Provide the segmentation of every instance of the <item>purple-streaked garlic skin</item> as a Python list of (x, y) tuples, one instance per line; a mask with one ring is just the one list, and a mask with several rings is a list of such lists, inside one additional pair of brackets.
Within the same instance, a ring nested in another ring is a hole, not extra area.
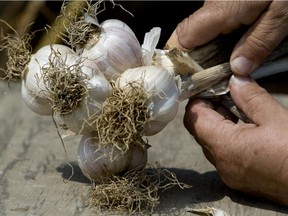
[(101, 32), (97, 34), (88, 41), (86, 45), (83, 49), (81, 55), (82, 58), (87, 59), (91, 67), (98, 67), (108, 80), (114, 79), (123, 72), (127, 69), (137, 67), (143, 65), (142, 53), (142, 49), (140, 44), (134, 33), (127, 24), (119, 20), (113, 19), (109, 19), (100, 24), (101, 28)]
[(83, 174), (92, 181), (99, 182), (104, 179), (127, 172), (132, 170), (141, 169), (146, 165), (147, 161), (147, 148), (137, 145), (131, 145), (129, 149), (125, 153), (117, 148), (112, 148), (111, 146), (101, 147), (95, 133), (90, 133), (82, 136), (78, 147), (77, 158), (79, 166)]

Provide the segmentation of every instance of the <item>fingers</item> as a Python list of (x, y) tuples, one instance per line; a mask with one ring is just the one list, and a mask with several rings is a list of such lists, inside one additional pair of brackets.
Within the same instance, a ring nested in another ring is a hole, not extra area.
[(231, 121), (226, 119), (222, 115), (215, 111), (213, 105), (209, 102), (202, 100), (196, 99), (189, 102), (186, 107), (186, 111), (184, 117), (184, 125), (189, 132), (193, 135), (197, 142), (203, 146), (209, 151), (212, 150), (208, 148), (214, 148), (214, 145), (218, 146), (223, 141), (223, 137), (228, 136), (233, 132), (233, 128), (235, 124)]
[(206, 43), (220, 34), (228, 33), (236, 29), (241, 25), (244, 24), (248, 25), (253, 23), (255, 20), (261, 13), (270, 3), (269, 1), (257, 2), (237, 2), (231, 1), (227, 2), (215, 1), (206, 1), (204, 6), (184, 20), (180, 23), (178, 25), (176, 29), (167, 42), (167, 45), (170, 49), (175, 47), (183, 50), (189, 50), (196, 46), (198, 46)]
[(272, 52), (288, 34), (288, 1), (273, 1), (266, 11), (261, 16), (257, 21), (242, 38), (237, 44), (231, 56), (230, 62), (232, 71), (236, 74), (240, 75), (245, 76), (249, 74), (257, 68)]
[(179, 24), (167, 42), (166, 46), (170, 49), (175, 47), (182, 50), (187, 51), (192, 49), (197, 46), (202, 45), (217, 37), (220, 34), (226, 34), (236, 29), (242, 25), (250, 25), (252, 26), (236, 45), (230, 59), (231, 69), (236, 75), (246, 76), (256, 69), (263, 62), (288, 34), (288, 1), (231, 1), (227, 2), (217, 1), (206, 1), (204, 6), (184, 20)]
[(230, 80), (230, 85), (229, 83), (231, 97), (238, 108), (244, 112), (251, 121), (258, 125), (262, 125), (275, 122), (276, 121), (281, 121), (281, 117), (280, 113), (284, 112), (285, 108), (278, 102), (269, 94), (268, 94), (266, 90), (262, 88), (255, 82), (251, 79), (246, 77), (240, 77), (232, 76)]

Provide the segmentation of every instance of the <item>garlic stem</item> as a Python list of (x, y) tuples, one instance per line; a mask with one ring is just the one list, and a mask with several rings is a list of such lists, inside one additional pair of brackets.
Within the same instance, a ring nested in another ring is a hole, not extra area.
[[(180, 101), (187, 99), (210, 88), (224, 80), (229, 78), (232, 74), (229, 62), (227, 62), (207, 69), (196, 73), (187, 78), (182, 79), (182, 92), (179, 98)], [(265, 63), (254, 71), (251, 75), (252, 79), (257, 79), (288, 71), (288, 57), (283, 57), (270, 62)]]
[(229, 78), (232, 74), (230, 67), (230, 65), (228, 62), (221, 64), (201, 71), (194, 74), (189, 77), (185, 77), (188, 79), (182, 79), (182, 91), (179, 97), (179, 100), (182, 101), (196, 95), (197, 94), (210, 88), (224, 80)]

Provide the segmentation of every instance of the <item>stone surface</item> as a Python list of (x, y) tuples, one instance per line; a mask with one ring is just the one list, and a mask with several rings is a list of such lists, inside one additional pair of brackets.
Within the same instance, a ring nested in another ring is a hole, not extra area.
[[(10, 89), (6, 82), (0, 82), (0, 212), (0, 216), (49, 216), (53, 215), (70, 216), (79, 216), (102, 215), (94, 209), (85, 208), (83, 204), (83, 196), (92, 185), (81, 173), (76, 162), (76, 151), (79, 138), (74, 136), (64, 140), (67, 154), (65, 152), (51, 117), (46, 117), (35, 114), (26, 107), (21, 98), (20, 89), (20, 83), (15, 84), (11, 83)], [(151, 146), (149, 150), (149, 162), (154, 164), (157, 160), (161, 166), (175, 173), (179, 181), (192, 185), (190, 189), (182, 189), (175, 187), (160, 194), (160, 203), (154, 215), (194, 215), (185, 211), (185, 207), (195, 208), (212, 207), (220, 209), (232, 216), (246, 216), (250, 215), (257, 216), (278, 216), (287, 215), (288, 210), (280, 206), (248, 196), (228, 188), (223, 184), (214, 168), (205, 158), (199, 146), (182, 125), (182, 119), (186, 102), (182, 102), (177, 116), (163, 131), (156, 135), (148, 138)], [(287, 95), (278, 94), (277, 98), (286, 105), (288, 105)], [(74, 169), (74, 173), (72, 173), (71, 165)], [(64, 181), (70, 177), (70, 181)]]

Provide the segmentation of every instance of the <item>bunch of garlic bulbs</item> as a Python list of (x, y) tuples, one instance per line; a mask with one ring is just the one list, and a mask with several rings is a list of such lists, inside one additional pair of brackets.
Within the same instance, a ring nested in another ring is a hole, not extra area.
[(151, 136), (161, 131), (177, 114), (179, 103), (178, 98), (181, 88), (179, 77), (175, 77), (173, 71), (162, 66), (153, 65), (153, 58), (160, 35), (160, 28), (154, 28), (145, 35), (144, 42), (142, 46), (129, 26), (120, 20), (110, 19), (99, 24), (96, 18), (85, 13), (83, 19), (90, 28), (86, 42), (80, 46), (76, 46), (75, 50), (61, 44), (53, 44), (45, 46), (32, 55), (23, 77), (22, 86), (22, 95), (25, 102), (31, 110), (41, 115), (53, 115), (74, 134), (83, 136), (77, 152), (79, 165), (84, 174), (92, 180), (98, 181), (103, 177), (120, 174), (137, 167), (143, 168), (147, 161), (147, 144), (143, 141), (145, 136)]
[[(127, 163), (126, 159), (131, 153), (131, 149), (137, 148), (142, 150), (137, 152), (138, 158), (147, 158), (147, 145), (144, 144), (142, 137), (154, 135), (164, 129), (169, 122), (173, 120), (177, 113), (179, 105), (178, 99), (181, 89), (181, 81), (179, 76), (175, 77), (170, 65), (167, 69), (162, 66), (153, 65), (152, 58), (156, 50), (156, 46), (160, 36), (160, 28), (153, 28), (150, 32), (145, 35), (144, 42), (141, 48), (141, 54), (133, 52), (133, 47), (138, 47), (138, 42), (128, 49), (124, 47), (113, 50), (119, 54), (128, 54), (121, 62), (128, 62), (129, 67), (126, 68), (121, 66), (117, 67), (111, 63), (113, 59), (109, 61), (105, 59), (91, 62), (98, 65), (110, 65), (103, 70), (107, 79), (113, 80), (112, 91), (112, 95), (103, 104), (103, 108), (102, 112), (96, 121), (96, 127), (98, 132), (97, 136), (87, 135), (86, 140), (94, 140), (100, 151), (95, 152), (95, 157), (99, 159), (99, 152), (108, 151), (107, 148), (111, 150), (111, 144), (117, 149), (117, 155), (121, 155), (118, 159), (116, 168), (119, 168), (118, 174), (124, 171), (118, 167), (126, 167)], [(82, 170), (90, 179), (99, 180), (99, 176), (95, 174), (96, 170), (92, 168), (87, 160), (90, 151), (84, 152), (83, 149), (85, 145), (82, 144), (78, 151), (78, 161)], [(115, 20), (102, 22), (107, 32), (113, 34), (106, 29), (113, 27), (120, 29), (114, 31), (115, 34), (125, 31), (130, 32), (130, 36), (136, 38), (133, 32), (127, 25)], [(88, 51), (85, 46), (81, 56), (84, 57), (83, 53), (88, 56), (87, 60), (91, 61), (91, 54), (88, 55)], [(113, 67), (117, 72), (107, 75), (107, 69)], [(103, 160), (107, 168), (110, 163), (108, 157), (104, 156)], [(141, 60), (135, 66), (131, 67), (131, 61), (135, 62), (141, 55)], [(102, 41), (98, 40), (97, 44), (94, 49), (98, 47), (103, 47)], [(114, 37), (114, 42), (120, 40), (120, 37)], [(114, 153), (110, 152), (110, 157), (114, 157)], [(141, 65), (136, 66), (141, 61)], [(141, 160), (143, 165), (145, 160)]]
[[(169, 122), (173, 120), (177, 113), (179, 105), (178, 98), (180, 94), (181, 86), (180, 77), (175, 77), (171, 69), (155, 65), (151, 65), (153, 56), (160, 36), (160, 28), (153, 28), (150, 33), (146, 34), (142, 47), (141, 56), (142, 65), (126, 69), (122, 69), (113, 82), (112, 89), (112, 94), (103, 104), (103, 109), (96, 121), (96, 127), (98, 132), (97, 136), (91, 137), (92, 135), (86, 135), (86, 140), (93, 140), (99, 148), (94, 158), (99, 158), (99, 152), (108, 151), (107, 148), (111, 150), (111, 144), (117, 149), (117, 155), (120, 155), (117, 161), (117, 165), (114, 170), (119, 170), (118, 174), (122, 172), (122, 168), (127, 166), (127, 158), (131, 153), (131, 149), (138, 148), (137, 158), (147, 158), (147, 145), (143, 144), (143, 136), (151, 136), (163, 130)], [(97, 169), (90, 166), (91, 154), (87, 160), (90, 151), (84, 152), (83, 149), (85, 145), (82, 144), (78, 151), (78, 162), (85, 175), (94, 180), (99, 182), (99, 176), (95, 174)], [(121, 49), (115, 49), (120, 53), (130, 53), (130, 57), (126, 57), (126, 61), (133, 58), (134, 54), (129, 51), (123, 51), (124, 47)], [(102, 161), (98, 163), (105, 163), (108, 170), (108, 164), (112, 163), (107, 156), (103, 156)], [(122, 26), (130, 31), (126, 26), (117, 22), (116, 28)], [(99, 40), (96, 47), (101, 47), (101, 40)], [(110, 81), (114, 79), (110, 76), (106, 74), (106, 78), (110, 77)], [(111, 22), (103, 22), (112, 25), (115, 21)], [(114, 157), (115, 153), (111, 153), (110, 157)], [(84, 47), (83, 53), (87, 52)], [(109, 67), (115, 66), (112, 63)], [(105, 64), (109, 63), (106, 59)], [(137, 54), (137, 59), (139, 58), (139, 54)], [(99, 64), (100, 60), (95, 62)], [(111, 172), (111, 167), (108, 171)], [(91, 58), (86, 59), (91, 60)]]

